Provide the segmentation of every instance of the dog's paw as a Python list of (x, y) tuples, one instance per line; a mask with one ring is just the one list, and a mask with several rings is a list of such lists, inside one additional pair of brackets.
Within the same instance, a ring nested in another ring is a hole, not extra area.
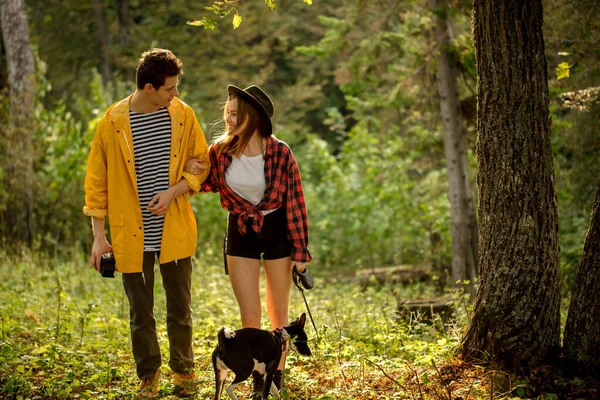
[(235, 332), (229, 328), (225, 327), (224, 330), (224, 335), (226, 339), (233, 339), (235, 336)]

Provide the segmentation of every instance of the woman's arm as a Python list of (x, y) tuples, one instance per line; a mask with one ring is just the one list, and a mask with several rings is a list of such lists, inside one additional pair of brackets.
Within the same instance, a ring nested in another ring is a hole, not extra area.
[(285, 205), (286, 211), (288, 238), (292, 243), (293, 247), (291, 256), (292, 262), (300, 263), (299, 269), (312, 259), (308, 246), (308, 217), (299, 169), (291, 151), (289, 153), (287, 176), (286, 201)]
[(208, 166), (201, 160), (195, 158), (187, 160), (184, 165), (184, 172), (194, 174), (198, 174), (204, 172), (209, 169), (207, 178), (200, 184), (200, 192), (219, 192), (221, 187), (219, 180), (219, 173), (218, 156), (214, 144), (209, 147), (208, 153), (210, 165)]

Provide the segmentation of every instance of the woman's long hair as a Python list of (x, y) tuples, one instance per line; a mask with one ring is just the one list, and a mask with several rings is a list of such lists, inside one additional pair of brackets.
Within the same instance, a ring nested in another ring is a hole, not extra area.
[[(225, 132), (216, 138), (213, 143), (217, 146), (217, 151), (219, 155), (225, 153), (231, 156), (239, 157), (249, 142), (254, 132), (258, 132), (260, 136), (267, 138), (264, 120), (251, 103), (247, 101), (241, 96), (231, 95), (224, 108), (224, 120), (227, 121), (227, 112), (230, 102), (233, 98), (237, 98), (237, 125), (234, 131), (230, 133), (226, 125)], [(239, 128), (246, 123), (243, 129)]]

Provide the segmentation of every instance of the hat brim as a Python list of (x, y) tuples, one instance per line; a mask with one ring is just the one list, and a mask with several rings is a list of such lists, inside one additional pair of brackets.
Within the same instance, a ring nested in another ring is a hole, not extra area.
[(254, 97), (242, 89), (234, 85), (228, 85), (227, 89), (229, 96), (234, 95), (244, 98), (247, 101), (254, 106), (263, 119), (265, 123), (265, 128), (268, 132), (264, 132), (267, 136), (271, 136), (273, 132), (273, 128), (271, 119), (267, 111), (263, 105)]

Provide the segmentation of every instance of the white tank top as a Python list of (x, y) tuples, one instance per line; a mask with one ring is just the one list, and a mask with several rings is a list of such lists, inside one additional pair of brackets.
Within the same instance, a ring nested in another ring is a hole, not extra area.
[[(264, 158), (263, 154), (251, 157), (246, 156), (242, 154), (239, 158), (233, 156), (232, 161), (226, 172), (225, 177), (227, 185), (237, 194), (254, 205), (257, 205), (263, 198), (266, 187), (266, 183), (264, 175)], [(266, 215), (276, 210), (263, 210), (263, 214)]]

